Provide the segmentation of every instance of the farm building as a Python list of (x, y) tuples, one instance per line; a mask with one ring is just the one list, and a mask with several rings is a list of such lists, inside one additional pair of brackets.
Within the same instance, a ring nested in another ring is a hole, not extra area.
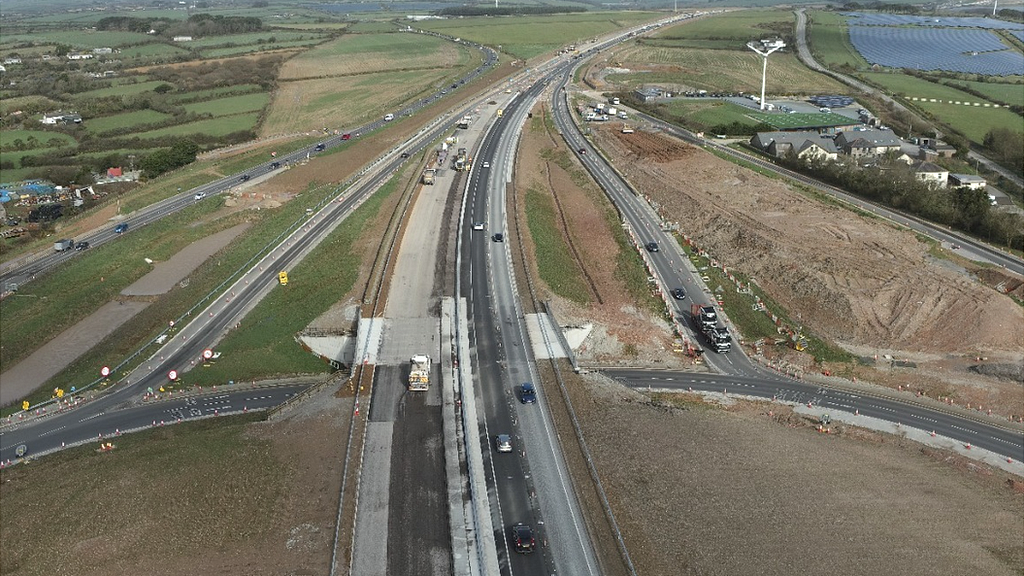
[(818, 159), (835, 160), (839, 154), (833, 139), (827, 135), (822, 135), (817, 132), (809, 131), (789, 132), (781, 131), (779, 132), (766, 132), (758, 133), (749, 141), (753, 147), (777, 158), (793, 153), (803, 160)]
[(56, 112), (56, 113), (45, 114), (40, 121), (43, 124), (48, 125), (52, 125), (74, 123), (82, 123), (82, 118), (79, 114), (75, 113)]
[(642, 88), (634, 91), (633, 94), (640, 102), (649, 102), (663, 95), (662, 90), (655, 88)]
[(965, 174), (958, 174), (950, 173), (948, 176), (949, 187), (956, 188), (982, 189), (986, 187), (987, 183), (985, 179), (977, 175)]
[(172, 40), (175, 42), (188, 42), (193, 40), (193, 36), (174, 36)]

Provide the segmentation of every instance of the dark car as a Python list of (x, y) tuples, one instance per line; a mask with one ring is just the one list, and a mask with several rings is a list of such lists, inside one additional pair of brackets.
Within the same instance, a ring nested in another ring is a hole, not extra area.
[(659, 247), (657, 243), (655, 242), (650, 242), (645, 245), (645, 248), (650, 252), (657, 252), (659, 251)]
[(114, 229), (114, 233), (121, 234), (127, 231), (129, 227), (127, 223), (122, 223), (117, 225), (116, 225)]
[(536, 391), (532, 383), (527, 382), (522, 384), (520, 392), (520, 399), (523, 404), (531, 404), (537, 401)]
[(270, 169), (273, 170), (277, 169), (281, 167), (281, 163), (279, 161), (275, 161), (270, 164)]
[(674, 298), (678, 300), (683, 300), (687, 296), (683, 288), (674, 288), (671, 293)]
[(326, 147), (324, 143), (319, 143), (315, 146), (314, 150), (317, 151), (321, 151), (325, 150), (325, 146)]
[(578, 151), (580, 155), (584, 155), (586, 154), (586, 150), (584, 147), (580, 147), (578, 150)]
[(492, 240), (495, 242), (502, 242), (504, 241), (504, 237), (502, 233), (497, 233), (492, 236)]
[(515, 552), (520, 553), (527, 554), (533, 552), (535, 548), (535, 538), (531, 527), (524, 524), (517, 524), (512, 527), (512, 534)]
[(410, 154), (407, 152), (402, 152), (400, 156), (400, 157), (404, 159), (409, 158)]
[(74, 249), (77, 251), (82, 251), (87, 249), (90, 247), (90, 243), (87, 241), (81, 241), (76, 244), (75, 243)]
[(352, 136), (351, 133), (346, 133), (342, 135), (341, 140), (350, 140)]
[(249, 180), (250, 179), (250, 175), (246, 174), (244, 174), (239, 177), (239, 181), (244, 182)]

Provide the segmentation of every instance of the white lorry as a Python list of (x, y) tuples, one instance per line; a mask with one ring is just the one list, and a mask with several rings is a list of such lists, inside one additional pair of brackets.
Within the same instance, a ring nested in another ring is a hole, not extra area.
[(429, 387), (429, 378), (431, 366), (431, 360), (429, 356), (425, 355), (414, 355), (411, 359), (410, 375), (408, 381), (408, 390), (413, 391), (426, 391)]

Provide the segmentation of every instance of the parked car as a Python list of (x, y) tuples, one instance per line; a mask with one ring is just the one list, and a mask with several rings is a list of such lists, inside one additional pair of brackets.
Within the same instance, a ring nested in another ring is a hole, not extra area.
[(683, 300), (687, 296), (683, 288), (674, 288), (671, 293), (674, 298), (678, 300)]
[(87, 249), (90, 247), (90, 243), (87, 241), (81, 241), (74, 245), (76, 246), (73, 248), (77, 251), (82, 251)]
[(659, 251), (659, 247), (657, 243), (655, 242), (650, 242), (645, 245), (645, 248), (650, 252), (657, 252)]
[(512, 527), (514, 548), (516, 552), (525, 554), (532, 553), (535, 548), (535, 540), (532, 529), (529, 525), (519, 523)]
[(536, 391), (532, 383), (528, 382), (522, 384), (520, 392), (520, 399), (523, 404), (531, 404), (537, 401)]
[(129, 225), (126, 223), (121, 223), (117, 225), (116, 225), (114, 229), (114, 232), (118, 234), (122, 234), (128, 231)]
[(498, 434), (495, 440), (496, 448), (497, 452), (502, 453), (508, 453), (513, 451), (512, 443), (512, 437), (508, 434)]

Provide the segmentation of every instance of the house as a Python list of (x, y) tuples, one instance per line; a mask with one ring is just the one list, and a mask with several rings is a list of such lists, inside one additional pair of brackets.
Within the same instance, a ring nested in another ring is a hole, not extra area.
[(780, 131), (757, 133), (750, 141), (751, 146), (771, 156), (778, 158), (784, 157), (791, 153), (795, 153), (800, 158), (806, 161), (812, 159), (835, 160), (838, 155), (838, 150), (832, 137), (811, 131), (791, 132)]
[(882, 130), (865, 128), (863, 129), (847, 130), (839, 133), (835, 140), (836, 147), (843, 153), (855, 158), (878, 156), (891, 152), (899, 152), (903, 142), (890, 130)]
[(82, 119), (80, 115), (76, 113), (72, 113), (56, 112), (57, 113), (44, 114), (40, 122), (45, 125), (52, 125), (72, 123), (81, 123)]
[(121, 177), (123, 174), (123, 169), (120, 167), (112, 167), (107, 169), (107, 177)]
[(8, 57), (3, 60), (3, 64), (6, 65), (21, 64), (22, 62), (21, 58), (17, 57)]
[(928, 185), (933, 188), (946, 187), (949, 176), (949, 171), (937, 165), (927, 161), (919, 161), (912, 165), (915, 179)]
[(83, 53), (71, 53), (66, 56), (70, 60), (76, 60), (74, 61), (81, 60), (91, 59), (94, 57), (93, 54)]
[(932, 138), (923, 137), (918, 140), (918, 143), (924, 152), (925, 148), (929, 151), (925, 154), (935, 154), (937, 157), (950, 158), (956, 153), (956, 148), (942, 141)]
[(193, 36), (174, 36), (172, 40), (175, 42), (189, 42), (193, 40)]
[(948, 176), (948, 183), (949, 187), (956, 188), (982, 189), (986, 187), (987, 182), (984, 178), (977, 175), (963, 174), (958, 174), (950, 173)]
[(113, 53), (113, 49), (109, 47), (99, 47), (101, 48), (96, 48), (91, 51), (95, 55), (100, 55), (111, 54)]

